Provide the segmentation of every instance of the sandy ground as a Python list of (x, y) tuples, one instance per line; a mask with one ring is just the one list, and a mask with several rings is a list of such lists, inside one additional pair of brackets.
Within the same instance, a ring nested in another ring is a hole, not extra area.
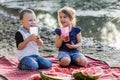
[(112, 67), (116, 67), (120, 66), (120, 50), (106, 51), (100, 51), (90, 50), (86, 50), (86, 49), (82, 51), (83, 53), (84, 54), (93, 58), (105, 61), (106, 62)]

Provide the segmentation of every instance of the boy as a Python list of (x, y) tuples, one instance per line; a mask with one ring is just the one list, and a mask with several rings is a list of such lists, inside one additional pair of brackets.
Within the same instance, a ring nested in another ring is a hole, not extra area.
[(19, 62), (18, 67), (19, 69), (28, 70), (34, 70), (46, 68), (50, 68), (52, 64), (52, 62), (40, 56), (39, 55), (39, 50), (38, 52), (39, 47), (43, 45), (43, 42), (41, 38), (40, 39), (40, 35), (30, 34), (30, 27), (32, 27), (36, 26), (36, 16), (33, 10), (29, 9), (24, 9), (26, 10), (22, 10), (20, 14), (20, 21), (22, 25), (22, 27), (16, 32), (15, 37), (17, 49), (17, 53)]

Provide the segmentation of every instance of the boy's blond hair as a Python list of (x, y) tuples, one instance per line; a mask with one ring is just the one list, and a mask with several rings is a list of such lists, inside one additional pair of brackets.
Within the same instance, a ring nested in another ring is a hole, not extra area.
[(31, 9), (25, 9), (21, 11), (19, 16), (20, 18), (20, 20), (22, 20), (25, 13), (28, 13), (35, 14), (33, 10)]
[(60, 21), (60, 13), (63, 13), (69, 17), (72, 22), (71, 23), (72, 26), (76, 26), (76, 11), (71, 7), (66, 6), (64, 7), (59, 10), (58, 11), (57, 15), (58, 13), (58, 20), (59, 26), (63, 26), (62, 25)]

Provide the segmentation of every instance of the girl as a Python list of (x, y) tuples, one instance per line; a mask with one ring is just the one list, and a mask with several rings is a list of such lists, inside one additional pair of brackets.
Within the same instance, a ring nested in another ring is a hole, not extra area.
[[(80, 52), (78, 48), (80, 48), (82, 44), (82, 42), (81, 29), (77, 27), (75, 27), (76, 23), (76, 13), (74, 9), (70, 7), (64, 6), (66, 7), (64, 7), (59, 10), (58, 11), (58, 20), (60, 28), (55, 29), (56, 37), (55, 44), (58, 49), (59, 49), (58, 53), (58, 57), (60, 65), (66, 67), (67, 65), (68, 67), (70, 63), (74, 63), (80, 66), (85, 66), (87, 64), (87, 60), (85, 56), (81, 53)], [(68, 36), (69, 36), (67, 40), (65, 35), (64, 37), (64, 34), (62, 33), (66, 32), (68, 32), (63, 30), (68, 28), (69, 29)]]

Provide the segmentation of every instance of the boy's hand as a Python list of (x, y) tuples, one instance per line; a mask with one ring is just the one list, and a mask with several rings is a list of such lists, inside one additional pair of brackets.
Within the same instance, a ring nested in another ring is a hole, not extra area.
[(27, 38), (31, 41), (37, 41), (38, 38), (39, 37), (34, 34), (31, 35)]
[(40, 36), (41, 35), (37, 35), (37, 40), (36, 41), (39, 47), (40, 45), (40, 48), (43, 44), (43, 42)]
[(37, 40), (39, 40), (41, 38), (40, 35), (37, 35)]

